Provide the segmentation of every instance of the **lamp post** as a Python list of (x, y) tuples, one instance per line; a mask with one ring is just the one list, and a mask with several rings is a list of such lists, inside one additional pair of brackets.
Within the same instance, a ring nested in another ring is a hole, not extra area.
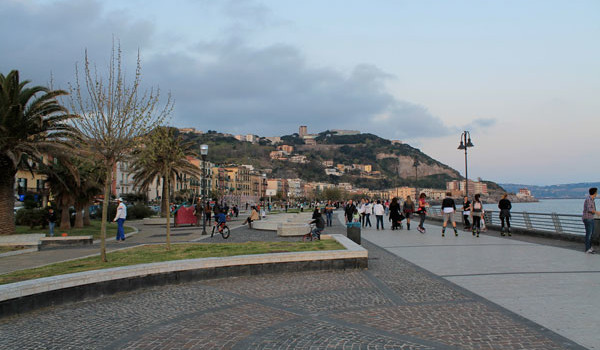
[(458, 150), (464, 150), (465, 156), (465, 196), (468, 197), (468, 178), (467, 155), (467, 151), (469, 147), (474, 147), (473, 143), (471, 141), (470, 133), (469, 131), (465, 131), (461, 134), (460, 145), (458, 146)]
[(415, 169), (415, 199), (417, 199), (419, 198), (418, 187), (418, 167), (420, 164), (420, 162), (415, 158), (413, 166)]
[(202, 160), (202, 168), (201, 191), (201, 196), (203, 205), (202, 206), (203, 211), (202, 215), (203, 219), (203, 226), (202, 235), (207, 235), (206, 228), (206, 208), (207, 202), (205, 198), (206, 176), (206, 159), (208, 152), (208, 145), (202, 144), (200, 147), (200, 152)]

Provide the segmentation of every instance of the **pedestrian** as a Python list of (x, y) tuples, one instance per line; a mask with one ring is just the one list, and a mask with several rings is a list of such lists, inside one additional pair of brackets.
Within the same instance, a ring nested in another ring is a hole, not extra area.
[(400, 222), (401, 218), (400, 206), (396, 197), (394, 197), (391, 202), (389, 206), (389, 216), (391, 223), (392, 221), (392, 225), (391, 229), (394, 230), (402, 227), (401, 226)]
[(327, 226), (330, 227), (332, 226), (332, 218), (335, 207), (332, 203), (329, 199), (326, 205), (325, 210)]
[(354, 212), (356, 208), (351, 199), (349, 199), (344, 210), (345, 215), (345, 219), (346, 223), (353, 222), (353, 218)]
[(203, 210), (205, 218), (205, 224), (206, 222), (209, 227), (211, 224), (211, 215), (212, 211), (210, 205), (210, 204), (208, 201), (204, 203)]
[(49, 208), (48, 213), (47, 220), (49, 227), (49, 233), (50, 237), (53, 237), (54, 235), (54, 230), (56, 223), (57, 219), (56, 214), (52, 208)]
[(470, 214), (471, 214), (470, 209), (471, 203), (466, 195), (463, 200), (462, 213), (463, 214), (464, 230), (470, 230), (471, 228), (471, 224), (469, 220)]
[(446, 196), (442, 202), (442, 206), (441, 207), (443, 215), (443, 220), (442, 237), (446, 236), (445, 235), (445, 231), (448, 221), (450, 220), (452, 224), (455, 236), (459, 236), (456, 227), (456, 223), (454, 218), (454, 214), (456, 211), (456, 207), (454, 199), (451, 198), (451, 193), (447, 191)]
[(426, 231), (424, 224), (426, 218), (427, 212), (427, 208), (429, 205), (426, 201), (426, 195), (425, 193), (421, 193), (419, 197), (419, 199), (417, 213), (419, 216), (420, 220), (419, 224), (417, 228), (418, 231), (424, 234)]
[(370, 227), (372, 227), (371, 220), (370, 222), (370, 217), (373, 212), (373, 206), (369, 200), (368, 199), (364, 205), (364, 222), (363, 227), (367, 227), (367, 225)]
[(482, 201), (481, 203), (480, 199), (480, 195), (476, 194), (474, 197), (474, 201), (471, 205), (470, 209), (473, 222), (472, 228), (473, 236), (479, 237), (479, 234), (481, 230), (481, 221), (484, 213)]
[(595, 203), (595, 198), (597, 195), (598, 189), (595, 187), (589, 189), (589, 194), (586, 198), (584, 202), (582, 219), (584, 224), (586, 233), (585, 238), (585, 252), (588, 254), (596, 254), (592, 247), (591, 241), (594, 230), (594, 217), (597, 213)]
[(505, 221), (506, 223), (506, 233), (511, 237), (510, 220), (511, 215), (510, 211), (512, 207), (511, 203), (509, 199), (507, 199), (508, 195), (507, 193), (504, 193), (501, 198), (499, 202), (498, 207), (500, 210), (499, 217), (501, 221), (501, 236), (505, 236)]
[(405, 201), (403, 205), (403, 211), (405, 218), (406, 216), (407, 224), (407, 230), (410, 230), (410, 221), (413, 214), (415, 210), (415, 206), (410, 196), (407, 196)]
[(124, 228), (123, 226), (127, 216), (127, 209), (124, 203), (122, 198), (118, 198), (117, 200), (119, 204), (118, 205), (116, 214), (114, 219), (113, 222), (117, 222), (118, 227), (117, 230), (116, 241), (125, 241)]
[(373, 212), (376, 218), (376, 227), (378, 231), (379, 229), (380, 223), (382, 231), (384, 229), (383, 218), (385, 211), (384, 207), (381, 203), (381, 200), (377, 200), (377, 201), (373, 208)]
[(196, 225), (198, 228), (201, 224), (202, 218), (204, 214), (203, 215), (203, 210), (202, 205), (201, 198), (199, 197), (196, 202), (196, 203), (193, 214), (195, 216), (196, 220)]

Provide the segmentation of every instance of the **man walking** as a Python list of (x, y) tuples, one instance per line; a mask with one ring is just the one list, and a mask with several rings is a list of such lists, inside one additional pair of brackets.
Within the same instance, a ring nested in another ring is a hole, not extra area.
[(49, 231), (50, 237), (53, 237), (54, 235), (54, 229), (56, 224), (57, 218), (55, 213), (53, 209), (51, 207), (48, 211), (48, 215), (47, 220), (49, 227)]
[(117, 222), (118, 228), (117, 230), (116, 241), (125, 241), (124, 228), (123, 226), (126, 219), (127, 213), (127, 209), (124, 203), (122, 198), (118, 198), (118, 205), (116, 215), (113, 221), (113, 222)]
[(451, 197), (451, 193), (447, 191), (446, 196), (442, 202), (443, 224), (442, 233), (442, 237), (444, 237), (447, 224), (448, 221), (451, 220), (455, 236), (459, 236), (456, 227), (456, 223), (454, 218), (454, 214), (456, 209), (455, 201)]
[(346, 223), (352, 222), (353, 220), (354, 211), (356, 208), (351, 199), (350, 199), (346, 205), (344, 213), (345, 213)]
[(586, 233), (585, 240), (585, 252), (588, 254), (595, 254), (595, 252), (592, 248), (591, 243), (592, 236), (594, 231), (594, 215), (597, 213), (595, 203), (595, 198), (597, 195), (598, 189), (594, 187), (589, 189), (589, 194), (586, 198), (584, 203), (582, 219), (584, 224)]
[(385, 212), (384, 206), (381, 204), (381, 200), (377, 200), (377, 202), (374, 206), (373, 208), (373, 212), (376, 217), (376, 229), (379, 230), (379, 226), (381, 223), (381, 229), (383, 230), (384, 229), (383, 222), (383, 216)]

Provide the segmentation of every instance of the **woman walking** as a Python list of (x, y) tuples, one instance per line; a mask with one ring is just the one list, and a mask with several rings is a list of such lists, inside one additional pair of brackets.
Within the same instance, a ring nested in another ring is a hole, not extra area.
[(410, 196), (407, 196), (405, 201), (403, 205), (403, 211), (405, 218), (406, 216), (407, 224), (407, 230), (410, 230), (410, 222), (413, 212), (414, 214), (415, 209), (415, 205)]
[(417, 212), (419, 215), (420, 221), (418, 227), (417, 226), (418, 231), (424, 234), (426, 231), (424, 224), (426, 218), (427, 212), (428, 203), (426, 201), (426, 197), (425, 193), (421, 193), (419, 197), (419, 202)]
[(507, 193), (504, 193), (498, 205), (500, 212), (499, 216), (501, 221), (501, 236), (505, 236), (505, 220), (506, 222), (506, 231), (509, 237), (511, 236), (510, 225), (510, 218), (511, 216), (510, 211), (512, 207), (510, 200), (507, 199), (508, 195)]
[(389, 206), (389, 216), (390, 220), (392, 223), (392, 228), (390, 229), (394, 230), (398, 228), (401, 228), (401, 223), (400, 223), (402, 216), (401, 218), (400, 206), (396, 197), (394, 197), (391, 202)]
[(469, 197), (465, 196), (463, 202), (462, 210), (463, 214), (464, 230), (470, 230), (471, 228), (471, 224), (469, 220), (470, 214), (470, 209), (471, 203), (468, 198)]
[(483, 210), (483, 206), (480, 200), (480, 195), (476, 194), (470, 208), (471, 214), (473, 220), (472, 231), (474, 236), (478, 237), (481, 229), (481, 220), (484, 212)]

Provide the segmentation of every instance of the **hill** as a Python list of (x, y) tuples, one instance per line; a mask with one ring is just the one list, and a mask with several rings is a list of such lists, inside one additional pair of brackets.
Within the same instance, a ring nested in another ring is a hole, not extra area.
[[(308, 181), (320, 181), (334, 183), (351, 183), (356, 187), (364, 187), (376, 190), (401, 186), (412, 186), (438, 188), (445, 188), (446, 181), (462, 178), (458, 171), (430, 157), (418, 149), (403, 143), (395, 143), (372, 134), (340, 135), (327, 131), (321, 133), (309, 145), (297, 134), (281, 136), (282, 144), (294, 146), (292, 155), (301, 156), (302, 162), (294, 163), (289, 159), (270, 159), (271, 152), (276, 151), (278, 145), (274, 145), (268, 140), (260, 137), (257, 143), (244, 142), (214, 131), (203, 134), (188, 133), (183, 135), (186, 139), (200, 144), (205, 143), (209, 145), (209, 161), (218, 164), (249, 164), (258, 169), (272, 169), (270, 177), (299, 178)], [(337, 168), (343, 168), (343, 173), (339, 176), (326, 174), (325, 169)]]
[(592, 187), (600, 188), (600, 182), (589, 182), (587, 183), (581, 183), (563, 184), (547, 186), (542, 186), (518, 184), (501, 184), (501, 186), (509, 192), (518, 192), (520, 188), (525, 188), (529, 189), (534, 197), (539, 198), (584, 198), (588, 193), (588, 189)]

